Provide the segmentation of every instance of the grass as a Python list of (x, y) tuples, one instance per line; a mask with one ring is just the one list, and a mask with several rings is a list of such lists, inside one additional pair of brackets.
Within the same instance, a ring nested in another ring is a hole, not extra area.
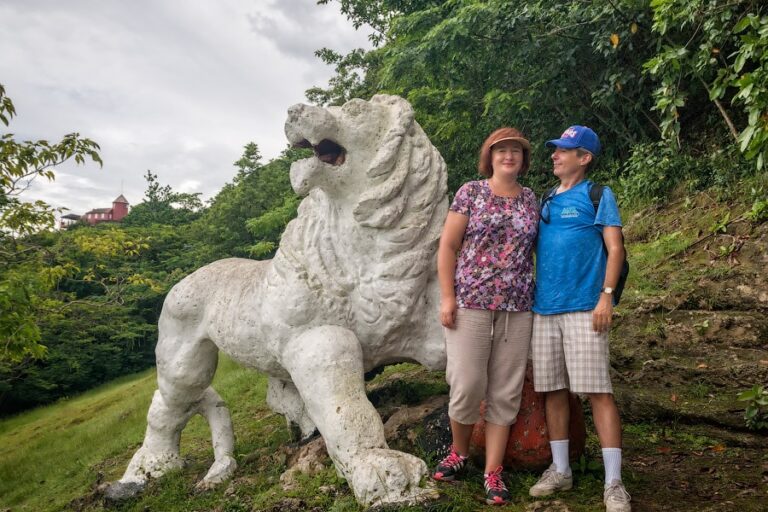
[(663, 314), (658, 318), (652, 316), (646, 323), (641, 332), (645, 337), (653, 339), (663, 339), (665, 336), (665, 328), (666, 324), (664, 320)]
[[(603, 509), (602, 504), (603, 488), (602, 465), (599, 471), (589, 471), (581, 473), (574, 470), (574, 486), (573, 491), (545, 498), (533, 498), (528, 495), (528, 490), (537, 480), (540, 474), (522, 471), (505, 473), (505, 480), (511, 495), (510, 503), (504, 506), (503, 511), (520, 512), (534, 509), (543, 510), (532, 505), (537, 501), (547, 501), (560, 498), (567, 504), (568, 510), (575, 512), (591, 512)], [(403, 507), (395, 510), (399, 512), (428, 510), (435, 512), (456, 512), (490, 510), (483, 500), (483, 479), (481, 469), (470, 467), (463, 479), (454, 483), (438, 485), (441, 495), (440, 500), (425, 507)], [(631, 483), (631, 477), (626, 480)]]
[(97, 466), (105, 460), (124, 454), (135, 447), (143, 432), (147, 408), (155, 386), (153, 370), (126, 377), (86, 393), (77, 398), (34, 410), (0, 422), (0, 494), (4, 506), (20, 510), (58, 510), (67, 502), (83, 493), (97, 478)]
[(671, 268), (680, 268), (665, 259), (685, 249), (695, 238), (693, 234), (676, 231), (672, 233), (661, 235), (651, 241), (634, 244), (628, 251), (628, 258), (631, 269), (626, 287), (627, 291), (627, 302), (631, 305), (646, 297), (653, 297), (661, 295), (670, 285), (667, 280)]
[(684, 429), (672, 427), (668, 425), (662, 425), (642, 423), (626, 424), (623, 428), (625, 436), (632, 437), (635, 443), (644, 444), (655, 447), (670, 447), (680, 451), (701, 451), (717, 445), (722, 441), (707, 436), (703, 427), (699, 433), (696, 426), (691, 426)]
[(710, 249), (710, 253), (701, 250), (708, 244), (700, 244), (695, 250), (685, 251), (696, 241), (720, 231), (719, 227), (729, 214), (731, 222), (737, 218), (744, 205), (719, 204), (706, 194), (702, 193), (669, 203), (663, 210), (638, 207), (625, 209), (625, 217), (634, 219), (626, 229), (628, 240), (628, 258), (632, 269), (627, 284), (627, 301), (631, 307), (648, 297), (661, 297), (667, 295), (688, 295), (696, 278), (705, 277), (721, 280), (731, 277), (733, 272), (732, 265), (722, 261), (709, 261), (721, 243), (714, 237), (708, 243), (714, 243), (714, 249)]
[(442, 372), (431, 372), (425, 373), (420, 365), (412, 363), (402, 363), (386, 366), (381, 373), (367, 384), (369, 398), (377, 408), (381, 402), (393, 402), (397, 405), (418, 403), (431, 396), (448, 393), (448, 386)]
[[(15, 511), (36, 511), (61, 510), (72, 500), (88, 492), (96, 481), (119, 479), (132, 454), (140, 445), (145, 431), (147, 410), (156, 385), (154, 369), (138, 374), (124, 377), (71, 399), (0, 421), (0, 509), (7, 507)], [(246, 416), (253, 421), (254, 413), (265, 414), (266, 378), (241, 368), (229, 360), (222, 357), (214, 384), (231, 407), (235, 423), (244, 423)], [(212, 452), (207, 425), (198, 417), (191, 421), (182, 438), (182, 455), (193, 453), (197, 456)], [(239, 448), (249, 450), (263, 444), (254, 430), (240, 429)], [(170, 485), (174, 478), (164, 479)]]

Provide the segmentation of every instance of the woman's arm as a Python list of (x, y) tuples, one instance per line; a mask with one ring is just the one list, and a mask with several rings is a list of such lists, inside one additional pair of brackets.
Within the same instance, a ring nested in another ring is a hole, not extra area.
[(460, 249), (469, 219), (469, 217), (449, 210), (440, 240), (438, 254), (438, 276), (441, 294), (440, 315), (441, 324), (448, 328), (454, 328), (457, 306), (454, 285), (454, 280), (457, 258), (457, 254)]

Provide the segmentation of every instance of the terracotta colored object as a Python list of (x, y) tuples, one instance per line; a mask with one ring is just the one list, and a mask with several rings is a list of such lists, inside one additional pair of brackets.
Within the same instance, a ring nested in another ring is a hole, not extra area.
[[(537, 470), (547, 467), (551, 462), (551, 453), (545, 417), (544, 394), (534, 392), (532, 367), (529, 363), (526, 373), (522, 395), (521, 408), (516, 422), (511, 429), (503, 464), (506, 469), (518, 469)], [(576, 395), (570, 394), (570, 460), (576, 460), (584, 453), (586, 433), (583, 408), (580, 401)], [(484, 416), (485, 402), (481, 406), (481, 418), (474, 428), (471, 440), (471, 453), (474, 457), (483, 459), (485, 450), (485, 425)]]

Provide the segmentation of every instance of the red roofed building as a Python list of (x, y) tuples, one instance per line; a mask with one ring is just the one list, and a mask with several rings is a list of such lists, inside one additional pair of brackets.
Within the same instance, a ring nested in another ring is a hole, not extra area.
[(99, 208), (93, 209), (87, 212), (82, 216), (82, 220), (92, 225), (103, 222), (117, 222), (122, 220), (128, 213), (129, 204), (125, 197), (122, 194), (112, 202), (112, 208)]

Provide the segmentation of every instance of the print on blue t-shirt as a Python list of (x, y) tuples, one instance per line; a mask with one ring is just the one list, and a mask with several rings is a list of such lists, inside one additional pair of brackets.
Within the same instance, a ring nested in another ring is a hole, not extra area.
[[(597, 213), (589, 197), (590, 181), (585, 180), (568, 190), (557, 194), (547, 201), (539, 225), (539, 233), (536, 252), (536, 284), (533, 311), (539, 314), (546, 315), (580, 311), (592, 311), (597, 304), (605, 276), (606, 256), (603, 249), (602, 226), (622, 226), (617, 203), (610, 188), (605, 186)], [(543, 222), (548, 217), (549, 222)]]

